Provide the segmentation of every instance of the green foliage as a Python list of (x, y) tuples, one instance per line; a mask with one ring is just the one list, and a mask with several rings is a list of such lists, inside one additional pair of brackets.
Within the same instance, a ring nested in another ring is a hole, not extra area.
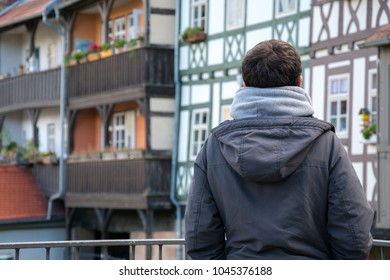
[(199, 27), (188, 27), (183, 33), (181, 36), (181, 39), (184, 41), (188, 40), (189, 38), (193, 37), (198, 33), (203, 32), (203, 29)]
[(76, 51), (72, 53), (72, 58), (76, 60), (79, 60), (87, 56), (88, 54), (88, 52), (86, 51)]
[(362, 130), (362, 134), (364, 139), (369, 140), (372, 135), (376, 134), (376, 125), (374, 124), (371, 125)]

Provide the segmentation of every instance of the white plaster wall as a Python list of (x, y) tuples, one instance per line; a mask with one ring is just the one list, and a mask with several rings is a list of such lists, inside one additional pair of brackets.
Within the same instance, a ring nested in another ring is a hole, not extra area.
[(181, 2), (180, 21), (180, 34), (184, 32), (184, 30), (190, 26), (190, 1), (192, 0), (180, 0)]
[(193, 85), (191, 88), (191, 104), (195, 104), (208, 103), (210, 100), (210, 85), (206, 84), (201, 84), (199, 85)]
[(260, 23), (272, 20), (273, 16), (274, 7), (273, 6), (274, 1), (263, 1), (255, 0), (248, 0), (247, 3), (247, 7), (246, 14), (247, 18), (246, 23), (247, 25), (251, 25)]
[[(372, 9), (374, 17), (373, 15), (372, 20), (372, 26), (376, 26), (377, 15), (378, 15), (379, 10), (380, 6), (379, 1), (372, 1), (373, 7)], [(386, 13), (382, 12), (381, 16), (379, 20), (379, 25), (383, 25), (388, 24), (388, 21)]]
[(247, 51), (252, 48), (257, 44), (262, 41), (271, 39), (272, 37), (272, 27), (266, 27), (266, 28), (255, 30), (247, 32), (246, 37), (246, 51)]
[(151, 148), (157, 150), (168, 150), (172, 149), (173, 145), (174, 125), (174, 121), (172, 117), (151, 117), (150, 124), (151, 122)]
[(363, 163), (359, 162), (354, 162), (353, 165), (354, 168), (361, 183), (362, 185), (363, 179)]
[(308, 47), (310, 42), (310, 20), (309, 18), (306, 18), (299, 20), (298, 45), (298, 47)]
[(211, 126), (214, 127), (218, 125), (220, 121), (220, 95), (221, 97), (220, 89), (220, 85), (219, 83), (215, 83), (213, 86), (213, 98), (212, 111), (212, 115)]
[(207, 32), (210, 36), (211, 35), (223, 32), (224, 31), (225, 13), (225, 0), (211, 0), (213, 1), (208, 1), (209, 5), (207, 13), (208, 19), (209, 19), (207, 28)]
[(175, 0), (151, 0), (151, 2), (150, 6), (154, 8), (160, 8), (175, 9)]
[(360, 143), (361, 137), (361, 118), (358, 114), (359, 110), (364, 107), (364, 100), (366, 85), (365, 86), (366, 67), (366, 63), (365, 58), (359, 58), (354, 60), (353, 65), (353, 88), (352, 90), (353, 94), (351, 107), (352, 111), (352, 119), (350, 120), (352, 128), (351, 134), (351, 144), (352, 142), (351, 153), (354, 154), (362, 154), (364, 146)]
[(1, 34), (0, 37), (0, 75), (8, 73), (12, 76), (18, 75), (18, 65), (24, 64), (21, 56), (22, 48), (21, 49), (22, 42), (22, 38), (20, 35), (16, 35), (8, 34), (10, 35)]
[(16, 113), (7, 114), (4, 120), (2, 131), (5, 136), (6, 134), (9, 139), (4, 139), (2, 144), (6, 144), (5, 141), (15, 141), (15, 142), (20, 144), (22, 140), (21, 125), (22, 118), (22, 114), (20, 112)]
[[(357, 12), (357, 18), (358, 16), (360, 30), (365, 30), (367, 27), (366, 23), (367, 21), (367, 9), (368, 1), (362, 1)], [(344, 34), (346, 34), (349, 23), (351, 19), (351, 14), (349, 13), (348, 2), (346, 1), (341, 1), (344, 5), (344, 12), (345, 10), (344, 17)], [(356, 32), (357, 30), (356, 24), (352, 24), (350, 28), (349, 34), (352, 33)], [(358, 1), (351, 1), (352, 7), (355, 11), (359, 3)]]
[(180, 70), (184, 70), (189, 68), (188, 61), (189, 58), (188, 57), (189, 50), (188, 46), (184, 46), (180, 47), (180, 58), (179, 65)]
[[(62, 59), (62, 51), (61, 36), (57, 33), (44, 24), (41, 23), (38, 27), (36, 35), (36, 41), (35, 43), (37, 48), (39, 48), (40, 54), (40, 71), (49, 69), (48, 60), (48, 46), (53, 43), (55, 44), (57, 53), (56, 52), (56, 57), (57, 65), (60, 66)], [(28, 49), (29, 45), (28, 38), (26, 38), (24, 50)]]
[(151, 98), (150, 101), (150, 110), (153, 112), (174, 112), (175, 108), (175, 100), (171, 98)]
[(190, 120), (189, 111), (187, 110), (185, 111), (181, 111), (180, 114), (179, 136), (180, 142), (179, 140), (178, 149), (178, 162), (186, 162), (188, 158), (188, 150), (189, 130)]
[(212, 55), (208, 55), (208, 65), (212, 65), (221, 64), (223, 63), (223, 39), (219, 38), (221, 39), (218, 39), (212, 40), (208, 42), (208, 49), (209, 47), (208, 53)]
[(188, 106), (190, 103), (190, 87), (185, 85), (186, 86), (182, 86), (181, 91), (181, 106)]
[(325, 120), (324, 104), (325, 96), (325, 66), (321, 65), (322, 66), (316, 66), (312, 68), (312, 79), (315, 78), (315, 82), (312, 83), (312, 89), (311, 96), (313, 104), (314, 112), (314, 116), (320, 119)]
[(300, 4), (299, 9), (301, 12), (308, 11), (310, 10), (311, 6), (311, 0), (299, 0), (298, 3)]
[[(61, 139), (60, 135), (61, 131), (60, 120), (60, 114), (59, 109), (43, 109), (40, 114), (38, 119), (37, 126), (39, 130), (39, 152), (48, 152), (48, 124), (55, 124), (55, 152), (57, 156), (60, 156), (61, 150)], [(30, 138), (32, 138), (32, 133)]]
[(311, 79), (310, 72), (310, 68), (305, 68), (303, 71), (303, 87), (309, 95), (311, 95), (310, 90), (310, 84), (311, 80), (309, 79)]
[[(338, 36), (339, 20), (339, 11), (341, 3), (345, 2), (343, 1), (333, 1), (333, 8), (330, 14), (330, 17), (328, 22), (331, 36), (331, 38), (334, 38)], [(329, 4), (327, 4), (328, 8), (330, 8)], [(327, 14), (327, 12), (324, 13)]]
[(222, 99), (225, 100), (229, 99), (233, 99), (235, 94), (240, 87), (240, 86), (235, 79), (234, 81), (223, 82), (222, 85)]
[(175, 42), (175, 17), (171, 15), (158, 15), (152, 14), (150, 17), (150, 43), (152, 44), (173, 45)]

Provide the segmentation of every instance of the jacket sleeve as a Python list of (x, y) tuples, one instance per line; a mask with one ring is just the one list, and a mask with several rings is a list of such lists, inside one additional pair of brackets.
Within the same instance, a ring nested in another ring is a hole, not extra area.
[(333, 259), (367, 259), (372, 245), (372, 237), (370, 232), (373, 222), (374, 213), (367, 200), (366, 195), (349, 158), (347, 153), (338, 138), (334, 135), (333, 144), (333, 154), (331, 158), (329, 183), (328, 198), (328, 222), (327, 227), (330, 238), (330, 248)]
[(191, 185), (185, 213), (185, 235), (186, 249), (188, 256), (194, 259), (225, 259), (225, 233), (223, 224), (221, 219), (208, 183), (204, 160), (202, 164), (203, 153), (206, 149), (202, 149), (194, 165), (194, 173), (193, 180)]

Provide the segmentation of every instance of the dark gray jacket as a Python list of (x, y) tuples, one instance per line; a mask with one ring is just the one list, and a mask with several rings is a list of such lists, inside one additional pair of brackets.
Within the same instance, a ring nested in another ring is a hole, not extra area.
[(194, 164), (194, 179), (190, 190), (185, 217), (185, 228), (186, 250), (192, 259), (364, 259), (368, 256), (372, 243), (370, 231), (373, 220), (373, 212), (367, 201), (365, 193), (343, 146), (333, 131), (333, 126), (326, 122), (310, 117), (293, 117), (289, 118), (255, 118), (227, 121), (215, 128), (203, 147)]

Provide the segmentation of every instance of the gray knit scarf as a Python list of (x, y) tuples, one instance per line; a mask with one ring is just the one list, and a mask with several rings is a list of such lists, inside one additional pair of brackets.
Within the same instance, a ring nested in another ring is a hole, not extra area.
[(232, 104), (231, 117), (235, 119), (270, 117), (303, 117), (312, 116), (314, 113), (311, 103), (311, 98), (303, 88), (292, 86), (287, 86), (283, 87), (264, 88), (246, 87), (241, 87), (236, 93)]

